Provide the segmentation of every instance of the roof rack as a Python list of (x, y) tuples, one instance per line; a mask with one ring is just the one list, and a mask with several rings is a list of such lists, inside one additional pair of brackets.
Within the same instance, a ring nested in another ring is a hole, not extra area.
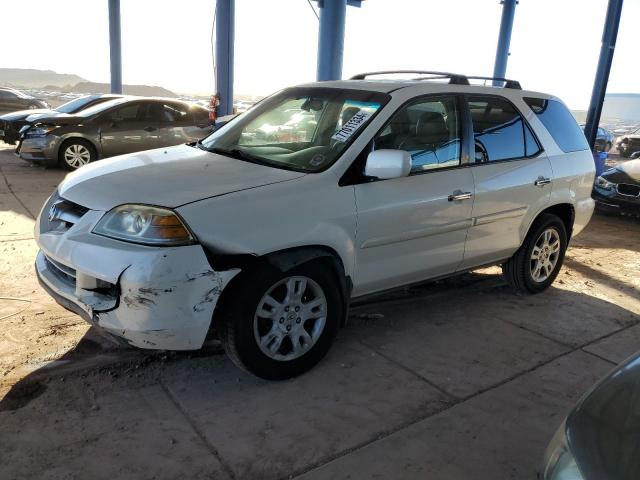
[(407, 74), (430, 75), (430, 77), (425, 77), (415, 78), (411, 80), (421, 80), (448, 79), (450, 84), (463, 85), (470, 85), (469, 79), (488, 80), (501, 82), (505, 82), (503, 88), (516, 89), (522, 90), (520, 83), (517, 81), (504, 78), (476, 76), (467, 76), (462, 74), (434, 71), (412, 70), (390, 70), (386, 71), (380, 71), (360, 73), (351, 77), (350, 80), (363, 80), (371, 76), (395, 74)]

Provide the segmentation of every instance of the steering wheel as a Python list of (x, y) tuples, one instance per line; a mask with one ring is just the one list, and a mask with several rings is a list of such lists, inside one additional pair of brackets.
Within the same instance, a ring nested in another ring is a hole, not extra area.
[(475, 162), (480, 163), (485, 163), (489, 161), (489, 158), (487, 150), (484, 145), (480, 141), (476, 140), (475, 143)]

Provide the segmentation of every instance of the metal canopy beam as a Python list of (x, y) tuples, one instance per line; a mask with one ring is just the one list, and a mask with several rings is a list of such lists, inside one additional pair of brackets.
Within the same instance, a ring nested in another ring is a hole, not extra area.
[[(506, 72), (509, 53), (509, 50), (517, 0), (502, 0), (503, 7), (497, 48), (493, 76), (495, 78), (506, 78)], [(501, 86), (501, 81), (494, 81), (493, 86)]]
[(234, 38), (235, 16), (235, 0), (217, 0), (216, 12), (215, 73), (216, 86), (219, 97), (220, 103), (217, 109), (218, 116), (229, 115), (233, 113), (233, 93), (234, 71)]
[(317, 80), (320, 81), (340, 79), (342, 75), (343, 55), (347, 0), (318, 0), (318, 6), (320, 7), (319, 22), (320, 22), (319, 29), (317, 69)]
[(121, 31), (120, 8), (120, 0), (109, 0), (108, 4), (109, 18), (109, 31), (110, 53), (111, 92), (111, 93), (122, 94), (122, 69), (121, 46)]
[(590, 103), (587, 114), (587, 118), (585, 128), (585, 135), (593, 152), (594, 147), (603, 106), (609, 76), (615, 48), (622, 8), (623, 0), (609, 0), (602, 38), (602, 42), (596, 74)]

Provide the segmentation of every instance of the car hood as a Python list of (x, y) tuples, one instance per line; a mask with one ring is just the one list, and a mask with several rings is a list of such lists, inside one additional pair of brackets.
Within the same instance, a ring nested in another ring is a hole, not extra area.
[(81, 123), (86, 120), (86, 117), (77, 116), (65, 113), (53, 112), (52, 114), (46, 115), (48, 114), (35, 116), (33, 117), (35, 118), (27, 117), (27, 121), (31, 123), (45, 124), (54, 125), (73, 125)]
[(586, 479), (624, 480), (637, 480), (640, 476), (640, 463), (637, 456), (640, 449), (640, 409), (637, 402), (640, 397), (640, 358), (636, 355), (616, 369), (584, 396), (568, 417), (566, 423), (566, 432), (570, 449)]
[(640, 184), (640, 159), (623, 162), (614, 168), (608, 170), (601, 175), (605, 178), (610, 182), (617, 183)]
[(57, 113), (53, 110), (49, 109), (26, 109), (5, 114), (0, 116), (0, 120), (9, 121), (23, 120), (30, 116), (35, 114), (44, 115), (51, 115)]
[(68, 175), (58, 188), (61, 197), (93, 210), (109, 210), (116, 206), (129, 203), (154, 205), (174, 208), (189, 203), (234, 192), (295, 179), (306, 174), (256, 164), (212, 153), (187, 145), (145, 151), (104, 160), (87, 165)]

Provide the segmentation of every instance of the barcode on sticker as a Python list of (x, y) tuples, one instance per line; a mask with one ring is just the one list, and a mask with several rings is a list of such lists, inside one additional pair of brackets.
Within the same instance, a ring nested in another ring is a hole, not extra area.
[(341, 129), (332, 136), (332, 139), (341, 142), (345, 142), (349, 139), (351, 135), (356, 132), (361, 125), (371, 116), (372, 112), (361, 110), (353, 116)]

